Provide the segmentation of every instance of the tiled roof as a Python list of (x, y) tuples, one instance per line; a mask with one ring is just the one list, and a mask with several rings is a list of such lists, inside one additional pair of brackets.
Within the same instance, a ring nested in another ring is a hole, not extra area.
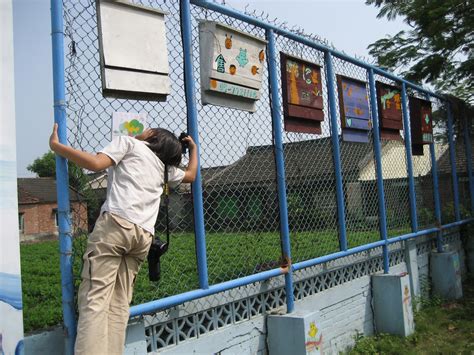
[[(56, 187), (56, 181), (52, 178), (18, 178), (18, 203), (21, 204), (44, 203), (50, 203), (57, 202)], [(80, 196), (77, 192), (70, 188), (69, 191), (70, 197), (70, 201), (78, 201)]]
[[(463, 137), (460, 137), (455, 143), (455, 147), (456, 155), (455, 153), (456, 165), (456, 169), (458, 174), (467, 176), (467, 166), (466, 153)], [(451, 174), (451, 170), (450, 155), (449, 149), (447, 149), (441, 156), (438, 160), (438, 174)], [(474, 150), (473, 145), (474, 141), (471, 137), (471, 151), (474, 155)]]
[[(320, 139), (289, 143), (284, 143), (286, 181), (302, 179), (314, 179), (323, 180), (334, 179), (334, 171), (331, 138), (320, 138)], [(248, 148), (245, 155), (232, 164), (220, 170), (208, 179), (203, 179), (203, 187), (243, 184), (259, 184), (276, 180), (276, 172), (273, 146), (267, 145), (265, 146), (256, 146)], [(351, 174), (358, 174), (361, 162), (366, 161), (368, 155), (372, 156), (372, 144), (348, 143), (340, 140), (341, 156), (341, 163), (344, 174), (347, 178)]]

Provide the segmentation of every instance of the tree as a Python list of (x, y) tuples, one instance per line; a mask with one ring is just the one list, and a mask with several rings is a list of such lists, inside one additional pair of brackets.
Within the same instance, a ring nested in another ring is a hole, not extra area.
[[(56, 177), (56, 166), (55, 155), (53, 151), (49, 151), (40, 157), (34, 160), (33, 163), (27, 166), (27, 170), (36, 173), (40, 177)], [(68, 162), (69, 182), (70, 186), (76, 189), (77, 191), (81, 191), (84, 187), (84, 183), (87, 179), (84, 173), (81, 168), (70, 162)]]
[(376, 58), (379, 66), (398, 71), (408, 80), (420, 83), (428, 83), (433, 85), (437, 90), (454, 95), (472, 104), (474, 99), (474, 7), (471, 0), (366, 0), (366, 5), (373, 5), (380, 9), (377, 17), (392, 20), (399, 16), (404, 17), (404, 21), (412, 28), (408, 31), (403, 30), (392, 36), (378, 40), (369, 46), (369, 53)]

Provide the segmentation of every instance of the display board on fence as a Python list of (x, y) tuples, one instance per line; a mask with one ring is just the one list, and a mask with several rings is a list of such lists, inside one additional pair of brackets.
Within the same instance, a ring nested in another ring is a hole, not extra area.
[(321, 134), (321, 123), (324, 119), (321, 74), (321, 67), (316, 64), (280, 53), (281, 67), (282, 88), (284, 119), (284, 126), (286, 131), (301, 133)]
[(369, 143), (369, 133), (372, 127), (370, 116), (366, 83), (361, 81), (339, 75), (337, 77), (340, 112), (340, 116), (343, 140), (349, 142), (354, 142)]
[(102, 0), (97, 2), (97, 8), (102, 86), (103, 95), (111, 97), (164, 101), (170, 92), (169, 70), (165, 23), (165, 13), (156, 9), (121, 1)]
[(118, 136), (130, 136), (134, 137), (142, 133), (146, 128), (146, 122), (147, 114), (143, 112), (142, 113), (124, 112), (114, 112), (112, 116), (112, 138)]
[(260, 92), (265, 61), (265, 53), (266, 41), (262, 39), (228, 26), (212, 21), (200, 21), (199, 26), (200, 54), (201, 93), (202, 103), (234, 108), (254, 112), (256, 103), (260, 98)]
[(382, 139), (393, 140), (401, 140), (400, 130), (403, 130), (400, 88), (379, 82), (377, 82), (376, 85), (380, 133)]
[(423, 155), (423, 145), (433, 143), (433, 133), (432, 112), (431, 101), (410, 97), (409, 103), (410, 113), (410, 122), (412, 146), (412, 151), (413, 155)]

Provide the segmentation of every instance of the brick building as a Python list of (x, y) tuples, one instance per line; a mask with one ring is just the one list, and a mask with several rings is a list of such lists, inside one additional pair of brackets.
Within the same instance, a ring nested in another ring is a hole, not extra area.
[[(18, 178), (18, 201), (20, 240), (23, 241), (45, 238), (58, 235), (58, 216), (56, 190), (56, 181), (52, 178)], [(77, 232), (81, 230), (87, 231), (87, 204), (81, 201), (81, 196), (71, 188), (69, 191), (71, 204), (71, 216), (73, 220), (73, 233)]]

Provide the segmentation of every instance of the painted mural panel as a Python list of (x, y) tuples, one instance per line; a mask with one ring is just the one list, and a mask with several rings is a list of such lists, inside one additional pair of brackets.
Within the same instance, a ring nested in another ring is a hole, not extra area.
[(398, 131), (403, 130), (401, 100), (401, 90), (397, 87), (379, 82), (376, 83), (378, 113), (381, 138), (389, 140), (401, 140), (400, 132)]
[(432, 112), (431, 103), (430, 101), (412, 97), (411, 96), (409, 101), (410, 115), (411, 138), (412, 142), (412, 151), (413, 155), (423, 155), (423, 145), (433, 143), (433, 133)]
[(369, 132), (372, 127), (368, 102), (366, 83), (364, 82), (338, 75), (337, 77), (340, 113), (343, 141), (368, 143), (369, 139)]
[(13, 32), (12, 1), (0, 1), (0, 30), (5, 40), (0, 42), (3, 63), (0, 67), (0, 91), (2, 95), (0, 99), (0, 126), (9, 128), (0, 131), (0, 223), (1, 227), (0, 248), (0, 354), (23, 354), (23, 330), (22, 299), (20, 266), (17, 188), (16, 154), (15, 117), (14, 101)]
[(324, 119), (322, 90), (321, 67), (316, 64), (280, 53), (281, 63), (281, 68), (282, 88), (285, 130), (290, 132), (321, 134), (321, 123)]
[(255, 102), (260, 99), (260, 92), (266, 57), (265, 51), (266, 41), (234, 28), (212, 21), (201, 21), (199, 25), (200, 45), (202, 100), (203, 104), (212, 104), (255, 112)]

